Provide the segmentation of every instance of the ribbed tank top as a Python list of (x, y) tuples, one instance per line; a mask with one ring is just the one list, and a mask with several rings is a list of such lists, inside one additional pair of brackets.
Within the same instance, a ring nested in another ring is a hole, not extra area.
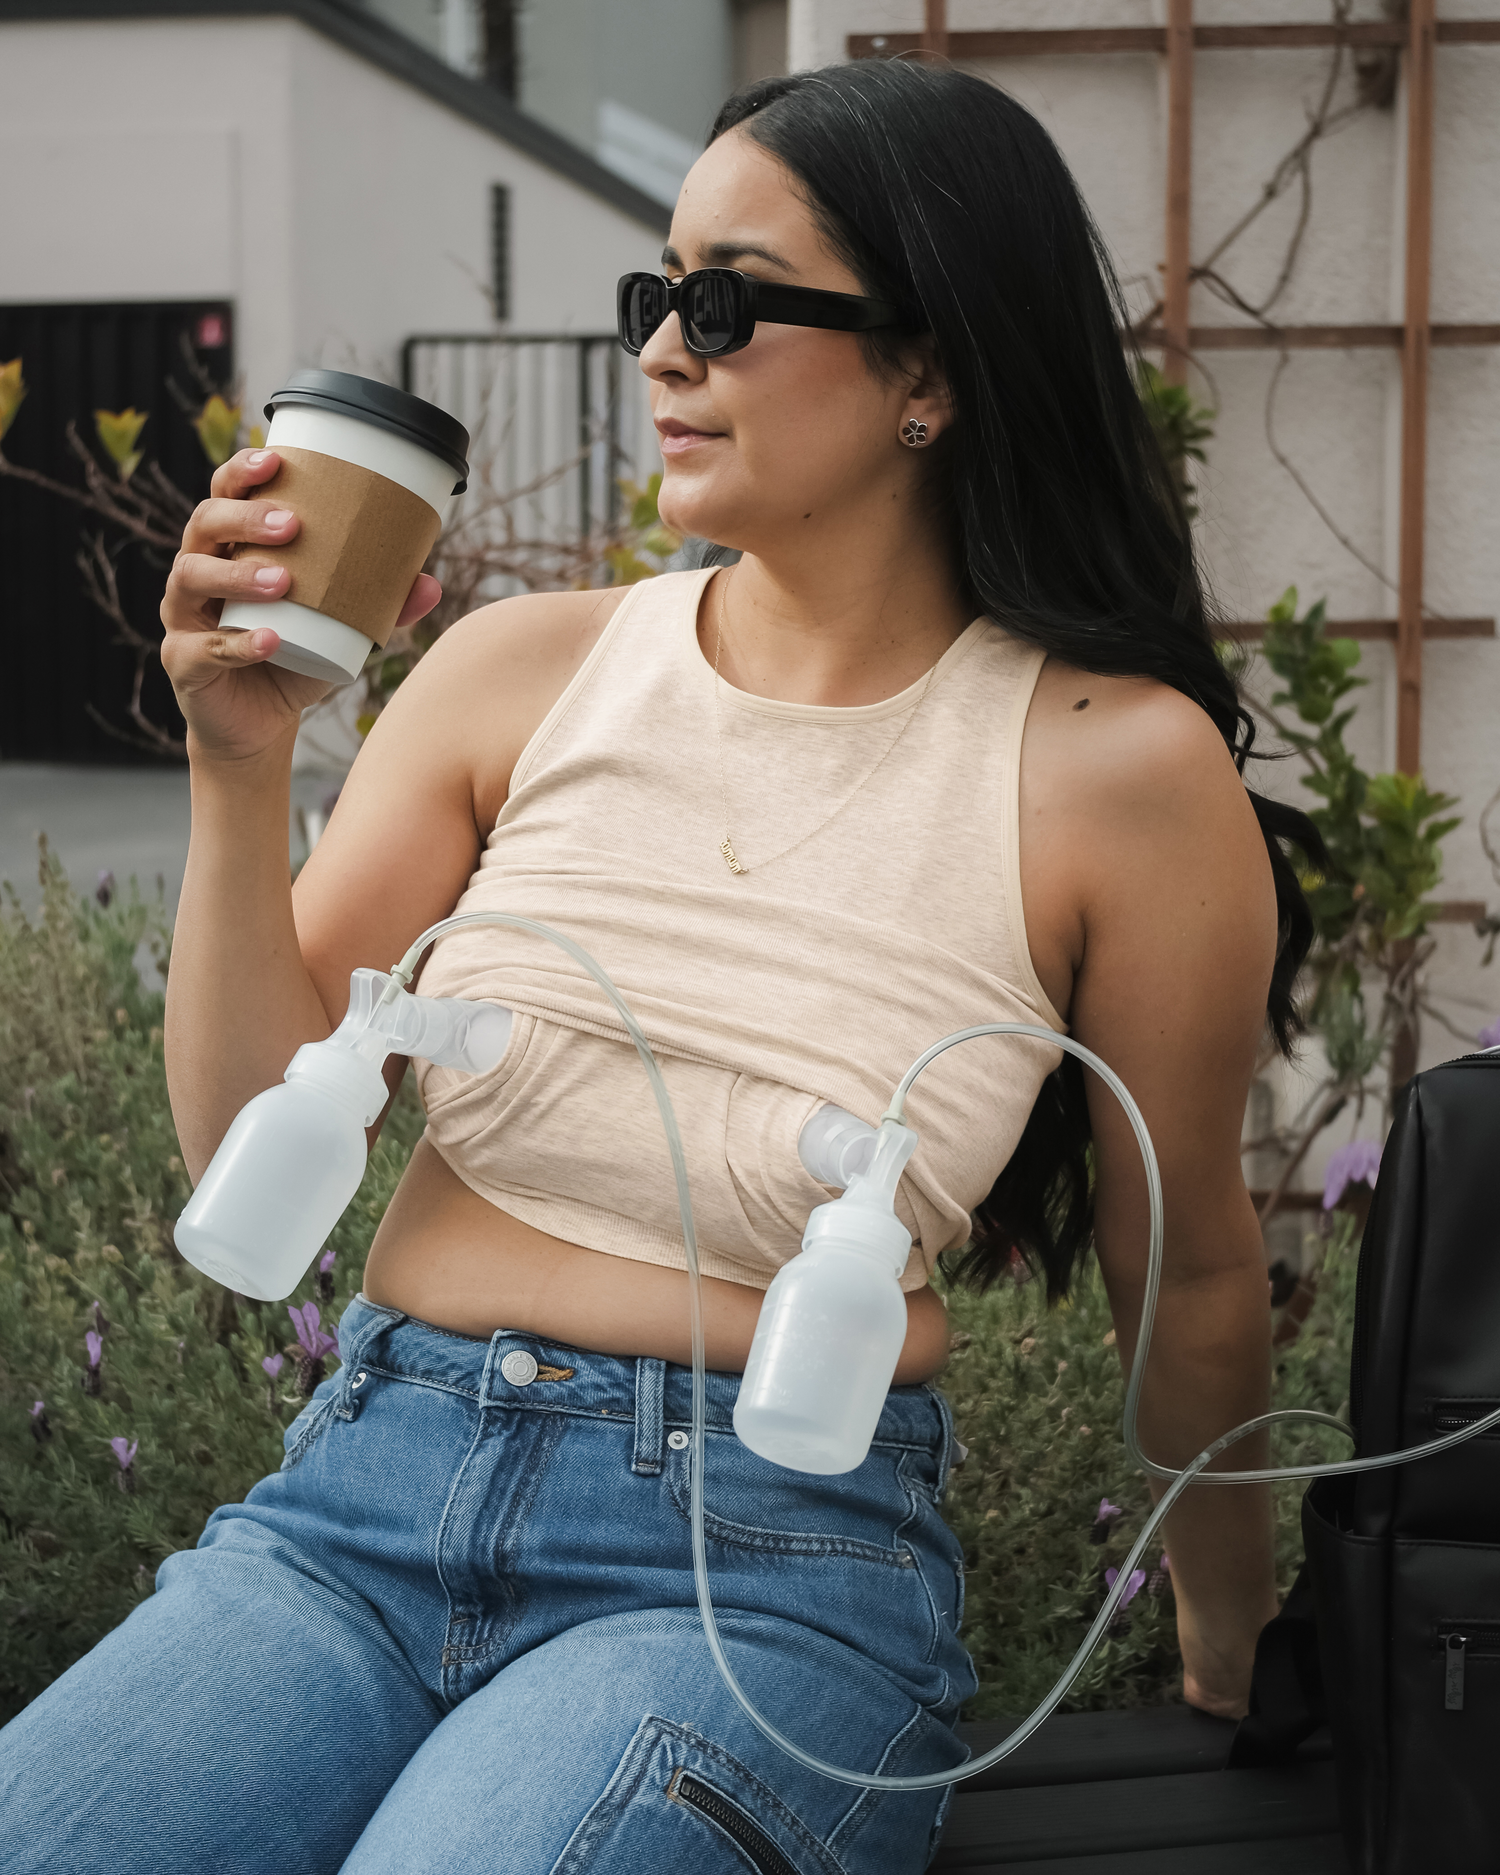
[[(877, 1124), (902, 1073), (925, 1047), (954, 1029), (988, 1021), (1025, 1021), (1064, 1030), (1031, 966), (1020, 895), (1018, 801), (1021, 736), (1043, 655), (982, 617), (968, 627), (922, 680), (885, 702), (848, 708), (776, 702), (718, 684), (718, 727), (739, 877), (725, 867), (714, 673), (701, 652), (695, 620), (710, 570), (659, 576), (634, 586), (522, 754), (480, 864), (456, 910), (507, 910), (557, 926), (593, 953), (615, 980), (657, 1052), (682, 1125), (704, 1273), (762, 1288), (798, 1249), (809, 1210), (831, 1195), (802, 1169), (796, 1144), (804, 1120), (825, 1101)], [(504, 1211), (566, 1241), (659, 1265), (686, 1265), (670, 1163), (640, 1059), (595, 983), (560, 950), (525, 933), (482, 927), (441, 939), (420, 977), (423, 994), (496, 999), (516, 1012), (508, 1050), (495, 1069), (478, 1077), (417, 1062), (430, 1142), (464, 1182)], [(921, 1287), (937, 1255), (966, 1241), (971, 1216), (1014, 1150), (1041, 1084), (1062, 1052), (1038, 1041), (990, 1038), (950, 1050), (923, 1074), (907, 1106), (922, 1141), (901, 1184), (897, 1208), (916, 1243), (902, 1287)]]

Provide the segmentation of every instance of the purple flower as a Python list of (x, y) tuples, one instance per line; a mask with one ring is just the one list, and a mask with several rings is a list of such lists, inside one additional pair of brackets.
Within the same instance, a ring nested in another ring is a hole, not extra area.
[(111, 870), (105, 868), (98, 871), (96, 885), (95, 896), (101, 907), (107, 908), (111, 903), (116, 887), (115, 876)]
[(1481, 1050), (1500, 1046), (1500, 1018), (1481, 1030), (1477, 1038), (1477, 1045)]
[(320, 1314), (316, 1304), (309, 1300), (300, 1310), (289, 1305), (288, 1312), (295, 1327), (298, 1342), (308, 1358), (314, 1362), (337, 1350), (337, 1340), (322, 1329)]
[(1167, 1553), (1163, 1552), (1156, 1567), (1152, 1572), (1146, 1586), (1147, 1595), (1154, 1598), (1160, 1597), (1170, 1578), (1170, 1562)]
[(1123, 1514), (1122, 1508), (1111, 1504), (1107, 1498), (1102, 1498), (1090, 1534), (1091, 1542), (1096, 1545), (1103, 1545), (1108, 1541), (1111, 1520)]
[(53, 1436), (43, 1400), (37, 1399), (30, 1410), (31, 1432), (38, 1445), (43, 1444)]
[(297, 1367), (298, 1389), (303, 1398), (309, 1398), (324, 1377), (324, 1357), (337, 1351), (337, 1340), (322, 1329), (317, 1304), (309, 1300), (300, 1310), (289, 1305), (288, 1313), (296, 1329), (297, 1341), (286, 1346), (285, 1352), (291, 1356)]
[[(1119, 1603), (1120, 1611), (1126, 1607), (1145, 1584), (1147, 1578), (1144, 1570), (1136, 1569), (1130, 1576)], [(1105, 1571), (1106, 1584), (1109, 1589), (1113, 1589), (1119, 1573), (1116, 1568), (1112, 1567)]]
[(123, 1437), (115, 1437), (108, 1441), (120, 1468), (117, 1478), (117, 1484), (121, 1490), (128, 1493), (136, 1489), (136, 1478), (133, 1468), (133, 1461), (138, 1449), (138, 1440), (129, 1442)]
[(85, 1339), (89, 1360), (90, 1368), (97, 1368), (101, 1362), (102, 1354), (102, 1339), (99, 1333), (92, 1329), (86, 1332)]
[(1373, 1189), (1379, 1169), (1382, 1149), (1379, 1142), (1370, 1140), (1356, 1140), (1335, 1150), (1326, 1167), (1323, 1209), (1330, 1212), (1339, 1202), (1348, 1186), (1363, 1182)]
[[(1137, 1569), (1130, 1575), (1110, 1623), (1111, 1627), (1122, 1627), (1126, 1625), (1124, 1618), (1126, 1608), (1146, 1583), (1146, 1571)], [(1114, 1590), (1120, 1571), (1112, 1567), (1104, 1571), (1107, 1589)]]
[(318, 1267), (317, 1287), (319, 1298), (326, 1304), (331, 1304), (334, 1298), (334, 1279), (333, 1272), (336, 1253), (333, 1249), (329, 1249), (320, 1260)]
[(45, 1402), (39, 1399), (34, 1402), (33, 1406), (30, 1410), (30, 1416), (34, 1419), (45, 1413)]
[(280, 1354), (273, 1354), (262, 1358), (261, 1365), (268, 1376), (273, 1380), (278, 1376), (284, 1363), (284, 1357)]
[(319, 1272), (325, 1274), (330, 1273), (333, 1269), (337, 1252), (333, 1249), (328, 1249), (319, 1262)]

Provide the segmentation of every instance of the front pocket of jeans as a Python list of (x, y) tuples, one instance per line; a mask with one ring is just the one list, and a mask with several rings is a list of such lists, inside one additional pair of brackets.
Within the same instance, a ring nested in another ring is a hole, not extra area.
[(316, 1396), (305, 1406), (284, 1433), (283, 1440), (285, 1455), (280, 1467), (281, 1472), (289, 1471), (301, 1462), (331, 1422), (337, 1397), (331, 1382), (324, 1382), (331, 1390), (322, 1400)]
[[(889, 1470), (890, 1476), (856, 1491), (846, 1486), (822, 1504), (810, 1503), (811, 1487), (798, 1482), (802, 1476), (753, 1455), (731, 1434), (707, 1438), (704, 1525), (708, 1540), (751, 1552), (806, 1557), (845, 1557), (903, 1570), (915, 1568), (912, 1552), (898, 1540), (898, 1533), (910, 1520), (913, 1505), (901, 1482), (899, 1462), (876, 1450), (865, 1462)], [(667, 1483), (674, 1505), (684, 1522), (691, 1522), (689, 1449), (668, 1453)], [(740, 1518), (723, 1514), (732, 1507), (743, 1510)], [(816, 1520), (834, 1528), (808, 1528)]]

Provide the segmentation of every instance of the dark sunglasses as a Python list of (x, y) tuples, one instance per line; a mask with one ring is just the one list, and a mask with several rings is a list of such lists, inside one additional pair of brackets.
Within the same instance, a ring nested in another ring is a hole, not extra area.
[(757, 321), (813, 328), (857, 332), (905, 324), (895, 306), (880, 300), (823, 290), (767, 283), (732, 269), (710, 268), (691, 272), (676, 280), (641, 272), (622, 275), (617, 288), (618, 333), (621, 346), (637, 356), (672, 312), (679, 314), (684, 344), (701, 357), (722, 357), (749, 344)]

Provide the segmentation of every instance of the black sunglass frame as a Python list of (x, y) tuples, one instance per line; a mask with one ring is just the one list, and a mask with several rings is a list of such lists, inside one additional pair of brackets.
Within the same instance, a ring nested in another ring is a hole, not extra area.
[[(905, 325), (897, 306), (882, 300), (824, 290), (765, 282), (731, 268), (708, 268), (693, 271), (676, 280), (640, 271), (621, 276), (617, 286), (617, 320), (619, 341), (624, 351), (637, 356), (670, 314), (678, 311), (684, 344), (698, 357), (724, 357), (749, 344), (758, 320), (817, 329), (859, 332)], [(693, 343), (688, 320), (681, 318), (682, 294), (697, 282), (710, 280), (731, 283), (732, 330), (724, 343), (708, 346)], [(645, 284), (664, 291), (662, 314), (638, 345), (629, 336), (627, 299), (636, 288)]]

